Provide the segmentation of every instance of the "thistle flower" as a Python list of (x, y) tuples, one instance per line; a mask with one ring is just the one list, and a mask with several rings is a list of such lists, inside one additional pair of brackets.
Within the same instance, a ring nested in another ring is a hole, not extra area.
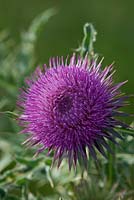
[(124, 101), (126, 97), (119, 91), (120, 88), (125, 82), (114, 84), (112, 77), (114, 73), (112, 65), (105, 67), (102, 71), (101, 66), (101, 61), (98, 65), (96, 60), (89, 62), (87, 56), (84, 59), (80, 58), (76, 58), (74, 54), (70, 60), (69, 65), (67, 60), (64, 62), (63, 58), (50, 59), (49, 68), (44, 65), (43, 71), (38, 67), (32, 77), (26, 80), (27, 89), (22, 89), (18, 102), (19, 106), (22, 110), (22, 113), (19, 118), (20, 125), (24, 127), (22, 133), (26, 133), (30, 136), (25, 142), (32, 146), (37, 145), (38, 147), (37, 154), (47, 149), (49, 155), (52, 150), (54, 153), (54, 160), (60, 165), (63, 158), (67, 158), (70, 170), (72, 165), (75, 166), (79, 158), (83, 159), (84, 163), (87, 163), (88, 157), (87, 152), (96, 160), (96, 148), (104, 156), (106, 156), (105, 150), (111, 152), (110, 147), (107, 142), (109, 140), (116, 143), (116, 137), (123, 138), (114, 130), (118, 126), (126, 126), (114, 117), (124, 114), (117, 110), (125, 105)]

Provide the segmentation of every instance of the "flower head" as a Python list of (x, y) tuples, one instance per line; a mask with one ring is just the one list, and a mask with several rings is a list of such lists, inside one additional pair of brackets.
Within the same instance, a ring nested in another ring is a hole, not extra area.
[(98, 65), (96, 61), (88, 62), (87, 56), (83, 59), (80, 58), (76, 59), (75, 55), (73, 55), (68, 65), (68, 61), (64, 62), (62, 58), (51, 59), (48, 68), (44, 65), (44, 72), (38, 67), (31, 78), (26, 80), (27, 89), (22, 90), (19, 100), (19, 105), (22, 109), (22, 113), (19, 118), (20, 125), (24, 127), (23, 133), (26, 133), (30, 136), (26, 142), (39, 146), (38, 151), (39, 153), (46, 149), (48, 150), (48, 154), (52, 151), (54, 151), (54, 160), (57, 160), (59, 166), (63, 158), (68, 158), (69, 168), (71, 168), (72, 164), (75, 166), (80, 156), (86, 164), (87, 160), (87, 149), (93, 158), (96, 159), (96, 153), (95, 148), (97, 149), (106, 157), (105, 150), (112, 151), (106, 141), (110, 140), (116, 144), (115, 138), (117, 137), (122, 138), (115, 130), (116, 126), (121, 126), (125, 125), (114, 117), (123, 114), (117, 110), (124, 105), (124, 100), (125, 98), (119, 90), (119, 88), (126, 82), (119, 83), (115, 85), (113, 82), (112, 76), (114, 72), (112, 65), (105, 67), (102, 71), (101, 66), (101, 61)]

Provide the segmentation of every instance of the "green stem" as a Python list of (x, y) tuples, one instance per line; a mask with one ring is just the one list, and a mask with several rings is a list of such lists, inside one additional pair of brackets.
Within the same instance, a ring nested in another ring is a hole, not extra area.
[(96, 55), (94, 52), (94, 45), (93, 47), (95, 40), (96, 42), (96, 35), (97, 33), (94, 27), (91, 23), (86, 23), (84, 26), (83, 30), (84, 34), (84, 36), (82, 42), (82, 43), (78, 50), (80, 53), (81, 57), (85, 57), (88, 53), (88, 58), (91, 59), (97, 56)]
[(111, 147), (113, 149), (114, 153), (114, 155), (113, 155), (109, 153), (109, 159), (108, 170), (109, 178), (108, 176), (109, 182), (109, 186), (111, 186), (112, 185), (114, 180), (113, 181), (114, 175), (114, 170), (115, 162), (115, 158), (116, 148), (114, 144), (112, 142)]

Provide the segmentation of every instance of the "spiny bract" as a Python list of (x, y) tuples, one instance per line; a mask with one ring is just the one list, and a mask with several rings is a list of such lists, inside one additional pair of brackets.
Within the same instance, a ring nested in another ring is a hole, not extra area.
[(89, 62), (87, 56), (84, 59), (80, 58), (76, 58), (74, 54), (70, 60), (69, 65), (67, 59), (64, 63), (63, 58), (50, 59), (49, 68), (47, 68), (45, 64), (43, 70), (38, 67), (32, 77), (25, 81), (27, 86), (26, 89), (22, 89), (18, 102), (19, 106), (22, 110), (19, 120), (20, 125), (24, 127), (22, 133), (27, 133), (29, 137), (26, 143), (39, 146), (37, 152), (38, 153), (46, 149), (48, 150), (48, 155), (52, 150), (54, 153), (54, 161), (57, 160), (59, 167), (63, 158), (67, 158), (70, 170), (72, 165), (75, 166), (79, 158), (82, 158), (83, 162), (87, 163), (88, 158), (86, 149), (93, 158), (96, 159), (96, 154), (95, 147), (105, 156), (106, 156), (105, 150), (112, 152), (106, 140), (110, 140), (116, 144), (115, 137), (122, 137), (115, 131), (115, 127), (125, 125), (114, 117), (124, 114), (117, 109), (125, 105), (124, 101), (126, 97), (118, 90), (125, 82), (114, 84), (113, 81), (112, 76), (114, 72), (112, 65), (105, 67), (102, 71), (101, 66), (101, 61), (98, 65), (96, 61)]

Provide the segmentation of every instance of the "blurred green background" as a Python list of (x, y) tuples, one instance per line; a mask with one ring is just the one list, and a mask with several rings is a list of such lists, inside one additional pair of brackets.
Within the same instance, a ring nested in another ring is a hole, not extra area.
[[(64, 56), (71, 55), (74, 50), (78, 48), (81, 43), (83, 36), (83, 25), (87, 22), (92, 22), (98, 33), (95, 45), (95, 52), (99, 53), (100, 57), (105, 56), (104, 65), (108, 65), (115, 61), (116, 75), (116, 81), (120, 81), (129, 80), (127, 84), (121, 89), (128, 94), (134, 94), (134, 80), (133, 76), (134, 72), (133, 62), (134, 42), (134, 1), (130, 0), (83, 0), (22, 0), (0, 0), (0, 31), (5, 30), (10, 34), (0, 32), (0, 200), (45, 200), (78, 200), (89, 200), (89, 196), (94, 200), (134, 200), (134, 172), (133, 131), (127, 130), (120, 130), (126, 140), (120, 142), (122, 150), (118, 149), (113, 145), (115, 156), (113, 157), (108, 154), (108, 161), (99, 155), (100, 169), (96, 167), (90, 158), (88, 174), (81, 175), (81, 171), (78, 167), (78, 173), (68, 172), (66, 161), (64, 162), (60, 170), (50, 168), (52, 159), (47, 157), (44, 152), (37, 158), (33, 159), (34, 149), (28, 150), (21, 145), (25, 136), (17, 134), (20, 130), (14, 119), (13, 113), (8, 112), (2, 113), (5, 111), (16, 111), (16, 99), (18, 95), (18, 90), (24, 83), (24, 78), (30, 74), (38, 64), (48, 63), (49, 58), (55, 56)], [(47, 9), (53, 7), (57, 9), (57, 14), (52, 17), (47, 24), (38, 22), (42, 28), (38, 35), (34, 29), (36, 24), (32, 23), (33, 19)], [(134, 112), (133, 99), (131, 99), (131, 105), (126, 110), (132, 113)], [(130, 117), (125, 121), (132, 122), (134, 118)], [(31, 33), (35, 34), (35, 39), (31, 40)]]
[(12, 38), (19, 42), (20, 37), (20, 33), (27, 29), (29, 25), (33, 18), (41, 12), (48, 8), (52, 7), (56, 7), (58, 11), (57, 15), (54, 16), (44, 28), (41, 33), (39, 39), (37, 43), (37, 55), (40, 63), (44, 63), (48, 62), (49, 57), (53, 56), (70, 54), (73, 50), (73, 48), (77, 48), (81, 41), (83, 35), (82, 30), (83, 24), (86, 22), (92, 22), (99, 33), (97, 37), (97, 42), (95, 45), (96, 51), (105, 57), (105, 63), (109, 64), (114, 61), (116, 65), (117, 73), (119, 80), (129, 80), (124, 90), (128, 93), (133, 93), (133, 89), (134, 83), (133, 79), (134, 67), (133, 61), (134, 47), (134, 14), (133, 10), (134, 6), (134, 1), (130, 0), (126, 1), (126, 0), (100, 0), (53, 0), (22, 0), (24, 1), (16, 0), (0, 0), (0, 29), (7, 29), (10, 31)]

